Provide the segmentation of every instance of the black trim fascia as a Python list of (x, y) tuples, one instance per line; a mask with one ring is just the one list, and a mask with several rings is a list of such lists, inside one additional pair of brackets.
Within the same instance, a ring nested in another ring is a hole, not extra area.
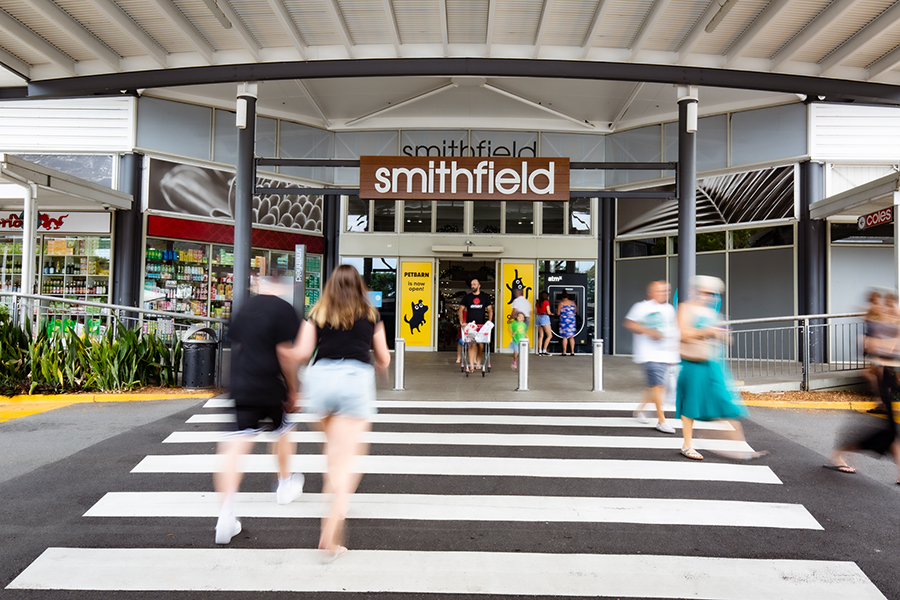
[(28, 82), (28, 97), (68, 97), (125, 92), (139, 89), (234, 82), (298, 79), (434, 76), (518, 77), (587, 80), (605, 80), (719, 87), (799, 94), (831, 101), (883, 104), (900, 104), (900, 86), (878, 83), (801, 75), (670, 65), (537, 59), (459, 58), (397, 58), (379, 59), (329, 60), (204, 66), (70, 77)]

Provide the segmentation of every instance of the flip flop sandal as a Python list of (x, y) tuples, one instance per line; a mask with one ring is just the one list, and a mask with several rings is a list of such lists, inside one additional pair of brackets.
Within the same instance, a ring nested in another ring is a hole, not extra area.
[(823, 468), (836, 471), (841, 473), (850, 474), (855, 474), (856, 470), (848, 465), (823, 465)]
[(692, 447), (687, 447), (689, 448), (684, 448), (680, 450), (681, 454), (686, 457), (693, 460), (703, 460), (703, 456)]

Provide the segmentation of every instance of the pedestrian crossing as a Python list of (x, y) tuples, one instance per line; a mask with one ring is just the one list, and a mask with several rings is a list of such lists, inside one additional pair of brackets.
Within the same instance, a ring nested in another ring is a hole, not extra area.
[[(349, 530), (373, 533), (352, 539), (350, 553), (336, 562), (324, 563), (318, 551), (296, 544), (296, 528), (315, 529), (329, 502), (316, 488), (326, 465), (316, 446), (324, 440), (321, 432), (308, 430), (306, 415), (293, 415), (299, 426), (291, 437), (301, 445), (293, 461), (294, 470), (307, 474), (307, 493), (290, 505), (279, 505), (259, 481), (276, 470), (275, 458), (261, 452), (246, 456), (241, 467), (249, 474), (235, 505), (246, 529), (256, 523), (275, 539), (238, 535), (227, 548), (214, 547), (212, 530), (220, 499), (211, 490), (211, 476), (221, 464), (212, 445), (226, 437), (231, 416), (227, 399), (212, 399), (160, 440), (161, 444), (134, 465), (121, 490), (108, 491), (82, 515), (89, 522), (197, 523), (191, 539), (174, 546), (139, 548), (112, 537), (106, 543), (86, 540), (83, 547), (47, 547), (6, 589), (157, 592), (248, 592), (276, 591), (314, 594), (328, 592), (573, 597), (764, 599), (885, 599), (855, 562), (771, 556), (764, 541), (791, 535), (814, 541), (826, 531), (805, 506), (787, 501), (782, 478), (768, 465), (709, 460), (693, 462), (679, 457), (680, 437), (662, 434), (630, 417), (634, 403), (378, 401), (379, 415), (367, 437), (371, 454), (359, 460), (364, 482), (350, 504)], [(714, 423), (698, 431), (697, 449), (751, 451), (749, 444), (725, 439), (730, 425)], [(687, 555), (683, 538), (690, 536), (697, 548)], [(565, 541), (574, 535), (591, 543), (572, 546)], [(469, 542), (488, 532), (485, 542)]]

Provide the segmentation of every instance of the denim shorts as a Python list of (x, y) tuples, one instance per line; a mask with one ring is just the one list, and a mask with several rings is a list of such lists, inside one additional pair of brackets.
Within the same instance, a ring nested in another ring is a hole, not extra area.
[(536, 325), (541, 326), (550, 325), (550, 316), (545, 314), (541, 314), (536, 316)]
[(375, 399), (375, 373), (373, 365), (350, 359), (320, 359), (304, 371), (302, 392), (303, 412), (313, 414), (320, 418), (333, 415), (357, 418), (369, 418), (376, 414)]
[(669, 365), (665, 363), (655, 362), (646, 362), (644, 364), (648, 387), (665, 386), (667, 385), (666, 377), (669, 369)]

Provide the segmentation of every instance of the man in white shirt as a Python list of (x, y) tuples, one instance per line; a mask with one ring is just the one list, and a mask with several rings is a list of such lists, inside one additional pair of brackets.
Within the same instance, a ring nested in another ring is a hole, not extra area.
[(649, 283), (647, 290), (647, 299), (637, 303), (630, 309), (622, 325), (634, 334), (633, 359), (635, 363), (644, 365), (647, 381), (647, 388), (644, 400), (633, 415), (643, 422), (649, 422), (642, 411), (649, 402), (655, 404), (658, 422), (655, 428), (660, 432), (672, 434), (675, 430), (666, 422), (663, 406), (666, 394), (667, 378), (670, 368), (680, 362), (679, 345), (680, 336), (674, 307), (668, 303), (669, 293), (669, 284), (663, 280)]
[(524, 297), (521, 289), (516, 288), (512, 290), (513, 300), (511, 304), (511, 317), (514, 321), (518, 313), (524, 313), (525, 315), (526, 323), (530, 324), (530, 319), (532, 312), (532, 303)]

